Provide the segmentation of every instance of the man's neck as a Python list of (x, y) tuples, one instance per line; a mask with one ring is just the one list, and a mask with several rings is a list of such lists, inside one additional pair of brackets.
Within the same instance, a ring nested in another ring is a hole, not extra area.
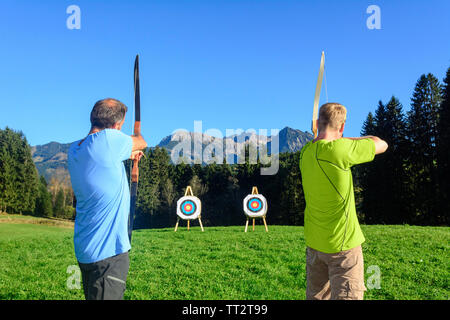
[[(93, 127), (95, 128), (91, 128), (90, 133), (89, 131), (88, 136), (95, 133), (102, 131), (104, 129), (100, 129)], [(78, 146), (79, 146), (84, 142), (86, 138), (84, 138), (79, 142)]]
[(322, 132), (319, 132), (318, 136), (312, 141), (314, 142), (320, 140), (333, 141), (342, 138), (342, 136), (339, 131), (326, 131)]
[(104, 129), (100, 129), (93, 127), (95, 128), (91, 128), (90, 133), (89, 131), (88, 135), (102, 131)]

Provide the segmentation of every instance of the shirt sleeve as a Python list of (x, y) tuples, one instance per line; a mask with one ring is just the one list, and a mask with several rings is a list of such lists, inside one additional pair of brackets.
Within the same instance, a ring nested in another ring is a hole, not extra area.
[(342, 161), (344, 166), (348, 168), (358, 164), (369, 162), (373, 160), (375, 156), (375, 142), (369, 138), (357, 140), (346, 139), (344, 138), (346, 145), (346, 151), (342, 155)]
[(115, 129), (105, 129), (107, 134), (106, 135), (111, 154), (116, 161), (121, 162), (130, 158), (132, 151), (132, 146), (133, 144), (131, 136), (127, 135), (120, 131)]
[(372, 161), (375, 156), (375, 142), (369, 138), (358, 140), (356, 140), (341, 138), (330, 143), (324, 144), (319, 152), (319, 160), (326, 161), (344, 170), (348, 169), (355, 165)]
[(301, 171), (302, 169), (302, 163), (303, 155), (305, 151), (310, 145), (312, 143), (311, 141), (309, 142), (305, 145), (302, 148), (300, 152), (299, 163), (299, 167)]

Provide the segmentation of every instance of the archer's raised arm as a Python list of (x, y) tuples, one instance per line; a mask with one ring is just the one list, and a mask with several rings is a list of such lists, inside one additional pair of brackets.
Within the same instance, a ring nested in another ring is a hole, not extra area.
[(388, 145), (387, 142), (376, 136), (366, 136), (362, 137), (352, 138), (345, 137), (348, 139), (355, 140), (368, 139), (366, 138), (372, 139), (375, 143), (375, 154), (377, 155), (383, 153), (388, 149)]

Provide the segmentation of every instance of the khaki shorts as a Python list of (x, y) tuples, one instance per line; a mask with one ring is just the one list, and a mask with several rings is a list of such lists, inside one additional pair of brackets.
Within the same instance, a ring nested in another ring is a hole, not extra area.
[(306, 297), (307, 300), (321, 300), (325, 299), (340, 300), (363, 300), (365, 288), (364, 283), (364, 265), (361, 245), (352, 249), (333, 254), (323, 253), (307, 246), (306, 253), (306, 276), (307, 280)]

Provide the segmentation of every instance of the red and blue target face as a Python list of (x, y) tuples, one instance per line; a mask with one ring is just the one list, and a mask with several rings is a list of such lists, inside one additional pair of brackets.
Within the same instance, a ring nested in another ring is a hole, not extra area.
[(185, 215), (190, 215), (194, 214), (197, 210), (197, 207), (195, 203), (191, 200), (186, 200), (181, 203), (180, 208), (181, 212)]
[(247, 202), (247, 207), (251, 212), (256, 213), (262, 210), (263, 209), (263, 205), (262, 200), (256, 197), (252, 197), (254, 198), (250, 198)]

